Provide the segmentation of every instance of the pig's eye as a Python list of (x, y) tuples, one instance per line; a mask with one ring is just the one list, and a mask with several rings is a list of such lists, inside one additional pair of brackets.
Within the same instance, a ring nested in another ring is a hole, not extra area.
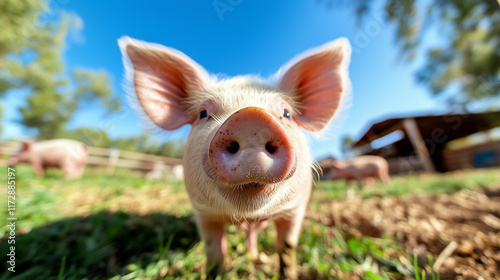
[(199, 115), (199, 119), (202, 119), (207, 117), (208, 115), (206, 110), (202, 110), (204, 111), (201, 111)]
[(291, 113), (286, 109), (284, 109), (283, 117), (284, 116), (286, 118), (290, 119), (291, 117)]

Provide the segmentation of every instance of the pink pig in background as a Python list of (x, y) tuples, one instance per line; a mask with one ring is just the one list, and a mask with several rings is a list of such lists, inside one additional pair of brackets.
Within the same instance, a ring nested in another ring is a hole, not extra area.
[(334, 161), (332, 164), (332, 172), (330, 176), (330, 180), (343, 180), (347, 183), (352, 180), (356, 180), (359, 187), (363, 187), (363, 181), (365, 181), (368, 186), (373, 186), (374, 182), (374, 178), (378, 178), (385, 184), (390, 183), (389, 168), (388, 163), (384, 158), (377, 156), (360, 156), (348, 161)]
[(58, 139), (53, 140), (49, 140), (32, 143), (24, 142), (22, 151), (8, 160), (7, 163), (10, 166), (16, 165), (20, 163), (25, 163), (33, 166), (36, 176), (40, 177), (44, 177), (44, 170), (49, 167), (59, 168), (63, 170), (65, 174), (65, 179), (77, 179), (82, 177), (87, 162), (88, 152), (88, 147), (83, 143), (74, 140)]
[(238, 224), (247, 229), (247, 244), (252, 255), (258, 257), (256, 231), (270, 221), (275, 223), (277, 231), (276, 247), (280, 261), (280, 275), (287, 280), (297, 278), (297, 273), (295, 252), (312, 185), (312, 164), (306, 139), (301, 129), (316, 132), (326, 127), (338, 109), (344, 93), (350, 84), (347, 75), (347, 67), (350, 57), (350, 45), (346, 39), (339, 39), (304, 53), (283, 68), (276, 85), (251, 76), (241, 76), (225, 79), (217, 79), (184, 54), (171, 48), (123, 37), (119, 41), (129, 79), (134, 83), (136, 96), (143, 109), (150, 119), (165, 130), (173, 130), (187, 124), (191, 124), (191, 131), (187, 141), (184, 159), (184, 175), (186, 188), (195, 211), (198, 229), (205, 244), (208, 265), (216, 264), (216, 269), (210, 273), (209, 278), (224, 271), (223, 263), (227, 248), (224, 228), (226, 224)]

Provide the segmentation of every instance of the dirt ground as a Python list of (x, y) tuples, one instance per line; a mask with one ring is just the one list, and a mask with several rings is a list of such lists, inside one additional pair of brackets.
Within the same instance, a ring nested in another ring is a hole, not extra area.
[(389, 237), (399, 239), (410, 254), (418, 256), (419, 265), (427, 266), (426, 271), (431, 272), (428, 262), (428, 256), (432, 255), (434, 262), (433, 269), (440, 272), (440, 279), (500, 279), (500, 185), (482, 189), (461, 191), (452, 195), (447, 194), (406, 197), (390, 197), (382, 198), (376, 197), (363, 200), (355, 197), (322, 205), (319, 209), (312, 210), (307, 214), (310, 219), (319, 220), (323, 223), (342, 228), (349, 235), (353, 237)]

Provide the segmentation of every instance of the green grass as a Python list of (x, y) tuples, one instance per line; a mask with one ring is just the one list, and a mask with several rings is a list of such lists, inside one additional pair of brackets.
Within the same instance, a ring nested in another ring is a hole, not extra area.
[[(199, 241), (189, 201), (181, 181), (145, 181), (140, 174), (120, 169), (113, 175), (106, 175), (103, 170), (88, 170), (81, 180), (63, 182), (61, 172), (49, 171), (46, 177), (41, 179), (35, 178), (30, 166), (16, 167), (17, 207), (16, 274), (9, 272), (4, 258), (9, 246), (6, 241), (8, 232), (5, 226), (0, 229), (0, 259), (4, 265), (0, 279), (200, 279), (205, 272), (204, 244)], [(347, 236), (341, 229), (327, 226), (313, 219), (306, 219), (297, 252), (300, 276), (307, 278), (328, 279), (414, 279), (416, 272), (422, 280), (422, 270), (413, 265), (411, 256), (406, 253), (399, 241), (385, 238), (367, 238), (357, 239)], [(377, 185), (373, 188), (364, 188), (357, 192), (362, 197), (448, 193), (484, 186), (500, 181), (499, 169), (486, 169), (468, 173), (455, 173), (444, 175), (416, 175), (394, 178), (389, 186)], [(227, 279), (272, 279), (277, 271), (273, 226), (266, 228), (259, 236), (259, 250), (272, 258), (271, 263), (255, 264), (249, 257), (243, 245), (244, 233), (235, 226), (228, 226), (228, 242)], [(310, 208), (318, 208), (322, 203), (346, 197), (347, 193), (345, 184), (341, 182), (321, 182), (314, 188)], [(6, 167), (0, 174), (1, 201), (0, 220), (6, 221), (7, 216), (6, 197)], [(411, 260), (407, 263), (401, 263), (402, 259)]]
[[(427, 275), (426, 271), (418, 266), (417, 256), (414, 256), (413, 262), (415, 279), (418, 280), (426, 280), (428, 276)], [(434, 262), (432, 256), (428, 256), (428, 265), (431, 271), (430, 272), (429, 278), (432, 280), (440, 280), (440, 274), (436, 272), (432, 269)]]

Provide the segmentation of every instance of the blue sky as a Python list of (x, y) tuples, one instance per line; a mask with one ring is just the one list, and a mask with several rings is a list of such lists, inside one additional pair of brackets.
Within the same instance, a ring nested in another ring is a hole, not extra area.
[[(446, 106), (442, 101), (431, 96), (425, 88), (415, 82), (414, 73), (423, 62), (421, 53), (411, 64), (398, 62), (398, 49), (394, 44), (394, 27), (381, 21), (381, 11), (377, 11), (358, 26), (348, 1), (314, 0), (298, 1), (267, 1), (232, 0), (200, 1), (142, 1), (78, 1), (60, 0), (51, 2), (52, 12), (47, 14), (48, 18), (56, 19), (61, 11), (73, 13), (83, 20), (83, 28), (69, 36), (64, 56), (67, 69), (78, 67), (93, 69), (105, 69), (113, 78), (113, 90), (125, 101), (125, 93), (122, 88), (123, 78), (123, 68), (117, 39), (123, 35), (176, 48), (191, 57), (211, 73), (224, 73), (230, 76), (242, 74), (256, 74), (267, 77), (274, 73), (285, 63), (299, 53), (340, 37), (348, 37), (354, 49), (349, 70), (353, 89), (349, 108), (341, 112), (328, 135), (312, 142), (312, 155), (316, 160), (331, 155), (340, 157), (341, 138), (346, 134), (358, 139), (372, 123), (391, 117), (446, 112)], [(88, 127), (105, 129), (114, 137), (137, 135), (143, 131), (140, 118), (126, 106), (123, 113), (104, 117), (100, 108), (82, 108), (70, 122), (69, 128)], [(3, 125), (2, 138), (24, 138), (28, 133), (15, 123), (19, 118), (18, 106), (23, 104), (27, 93), (15, 94), (11, 92), (5, 98)], [(160, 133), (156, 130), (151, 131), (158, 139), (165, 140), (188, 136), (189, 126), (172, 133)], [(433, 35), (426, 36), (426, 44), (433, 44)], [(330, 2), (338, 5), (329, 7)]]

